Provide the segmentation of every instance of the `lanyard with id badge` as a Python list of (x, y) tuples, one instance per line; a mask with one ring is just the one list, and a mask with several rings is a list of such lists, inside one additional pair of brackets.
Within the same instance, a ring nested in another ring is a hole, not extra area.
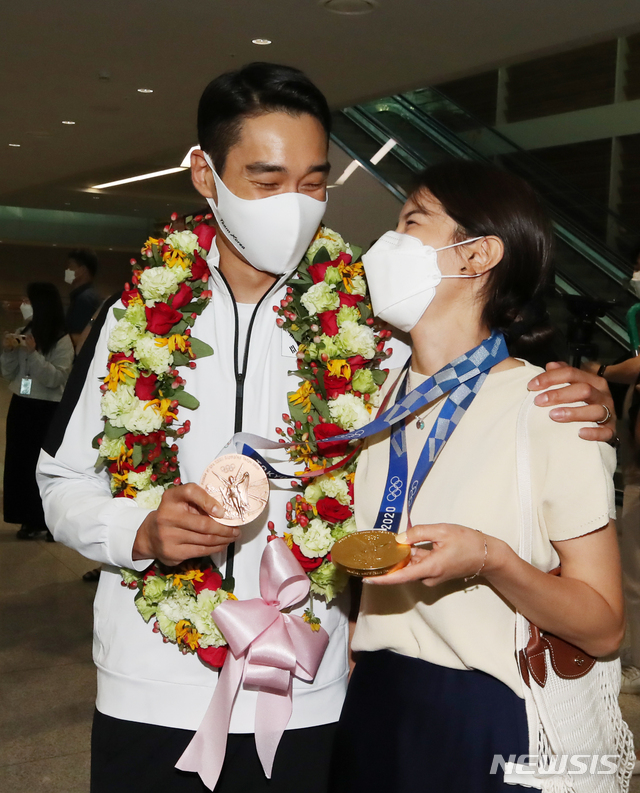
[[(406, 390), (409, 362), (405, 368), (395, 404), (364, 428), (330, 438), (332, 442), (369, 437), (387, 429), (391, 429), (388, 475), (378, 515), (373, 529), (355, 532), (337, 541), (331, 549), (332, 561), (351, 575), (362, 577), (382, 575), (407, 564), (410, 558), (410, 546), (397, 543), (393, 535), (397, 534), (406, 500), (409, 526), (411, 526), (410, 513), (416, 497), (441, 451), (478, 393), (491, 368), (510, 356), (503, 335), (495, 330), (491, 336), (480, 345), (451, 362), (408, 394)], [(425, 443), (413, 473), (409, 477), (405, 421), (408, 417), (445, 394), (447, 396)]]

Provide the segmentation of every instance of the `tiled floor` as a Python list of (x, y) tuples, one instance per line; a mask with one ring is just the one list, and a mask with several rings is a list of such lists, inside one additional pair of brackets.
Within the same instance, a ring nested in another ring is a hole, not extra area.
[[(0, 793), (88, 793), (90, 731), (95, 693), (95, 672), (91, 661), (92, 601), (96, 585), (82, 582), (81, 575), (96, 565), (58, 543), (16, 541), (16, 527), (0, 523)], [(622, 696), (621, 703), (625, 717), (636, 734), (640, 736), (640, 696)], [(4, 421), (8, 400), (6, 389), (0, 384), (0, 482), (4, 449)], [(639, 777), (632, 782), (631, 793), (640, 793)]]

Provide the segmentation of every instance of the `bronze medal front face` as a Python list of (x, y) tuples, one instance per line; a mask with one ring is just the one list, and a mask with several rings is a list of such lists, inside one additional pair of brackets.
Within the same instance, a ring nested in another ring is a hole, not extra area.
[(247, 524), (257, 518), (267, 506), (269, 498), (269, 482), (262, 468), (252, 458), (239, 454), (227, 454), (213, 461), (206, 469), (201, 477), (200, 484), (225, 510), (224, 518), (213, 518), (223, 525), (236, 526)]
[(405, 566), (409, 563), (411, 555), (411, 546), (397, 543), (395, 534), (385, 530), (376, 529), (356, 532), (341, 539), (334, 544), (331, 550), (331, 558), (334, 563), (353, 576), (365, 577), (382, 575)]

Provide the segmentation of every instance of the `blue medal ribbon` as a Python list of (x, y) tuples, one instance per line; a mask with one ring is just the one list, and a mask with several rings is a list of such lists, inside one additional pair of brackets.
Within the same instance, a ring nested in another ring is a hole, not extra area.
[[(364, 429), (368, 437), (377, 423), (386, 422), (396, 407), (401, 406), (402, 419), (394, 423), (391, 429), (388, 475), (375, 527), (397, 533), (406, 501), (409, 514), (418, 493), (441, 451), (478, 393), (487, 376), (490, 369), (509, 355), (504, 338), (501, 333), (495, 332), (483, 344), (452, 362), (407, 395), (406, 391), (407, 375), (403, 378), (394, 406)], [(409, 482), (405, 421), (408, 415), (403, 406), (410, 404), (414, 405), (413, 413), (445, 394), (449, 393), (425, 443), (414, 471)], [(450, 374), (451, 369), (462, 374), (457, 379)], [(438, 379), (443, 372), (447, 372), (446, 380)], [(419, 391), (419, 398), (409, 399)], [(488, 354), (478, 355), (481, 348)], [(446, 382), (448, 391), (442, 390)], [(434, 399), (427, 398), (435, 392)], [(473, 362), (473, 368), (469, 367), (468, 362)]]

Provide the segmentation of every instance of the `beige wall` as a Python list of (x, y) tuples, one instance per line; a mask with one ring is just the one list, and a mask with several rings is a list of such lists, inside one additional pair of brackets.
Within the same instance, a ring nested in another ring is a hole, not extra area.
[[(328, 208), (324, 219), (325, 224), (341, 234), (347, 241), (360, 246), (366, 250), (374, 240), (387, 230), (395, 228), (401, 204), (389, 191), (364, 169), (359, 167), (349, 178), (344, 185), (331, 188), (329, 192)], [(329, 155), (332, 166), (330, 182), (334, 184), (352, 160), (345, 152), (332, 142)]]

